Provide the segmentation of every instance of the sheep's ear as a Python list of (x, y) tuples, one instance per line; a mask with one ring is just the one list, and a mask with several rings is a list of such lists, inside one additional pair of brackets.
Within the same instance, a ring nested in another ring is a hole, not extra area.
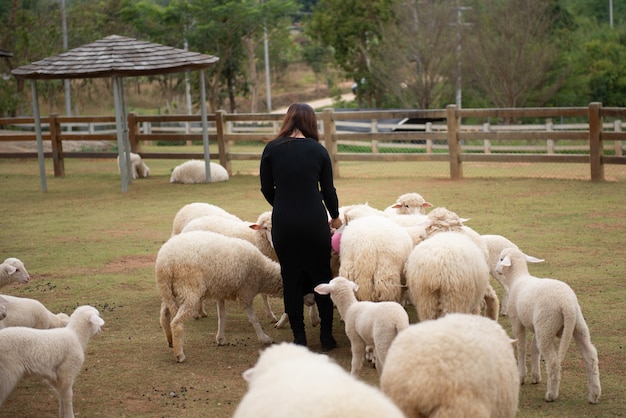
[(333, 287), (329, 284), (324, 283), (317, 285), (314, 289), (315, 292), (322, 295), (326, 295), (331, 293), (331, 288)]
[(544, 259), (541, 259), (531, 256), (525, 254), (526, 260), (527, 262), (534, 263), (539, 263), (545, 261)]
[(95, 325), (99, 327), (101, 327), (105, 322), (100, 316), (96, 314), (92, 314), (90, 317), (90, 322)]
[(427, 202), (423, 203), (421, 206), (424, 208), (430, 208), (434, 206), (431, 203)]
[(254, 373), (254, 367), (244, 371), (242, 374), (243, 379), (247, 382), (249, 382), (252, 380)]
[(509, 256), (508, 255), (500, 259), (499, 263), (500, 265), (510, 267), (511, 265), (511, 260)]
[(249, 228), (253, 229), (254, 230), (258, 230), (262, 229), (261, 225), (255, 223), (250, 225), (249, 224)]
[(17, 270), (17, 268), (11, 265), (6, 265), (5, 267), (5, 271), (6, 271), (8, 275), (14, 274)]
[(354, 282), (350, 282), (352, 283), (352, 288), (355, 293), (358, 291), (359, 287), (360, 286), (356, 283)]
[(460, 218), (460, 220), (463, 224), (464, 223), (471, 220), (471, 218)]
[(403, 206), (399, 203), (397, 203), (393, 205), (392, 204), (391, 208), (400, 208)]

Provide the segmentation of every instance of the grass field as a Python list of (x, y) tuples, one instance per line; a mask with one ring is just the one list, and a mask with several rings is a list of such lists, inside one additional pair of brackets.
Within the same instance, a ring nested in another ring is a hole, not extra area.
[[(250, 173), (235, 175), (226, 183), (187, 185), (169, 185), (169, 173), (177, 162), (169, 160), (148, 161), (152, 176), (132, 182), (127, 193), (122, 193), (115, 161), (66, 159), (66, 177), (53, 178), (51, 165), (47, 164), (48, 192), (41, 193), (36, 160), (0, 160), (0, 183), (1, 221), (0, 258), (17, 257), (23, 260), (31, 275), (31, 283), (4, 287), (2, 293), (40, 299), (51, 311), (70, 313), (78, 305), (89, 304), (99, 308), (106, 322), (103, 333), (93, 338), (88, 347), (86, 360), (74, 388), (74, 407), (77, 417), (230, 417), (247, 388), (240, 374), (255, 363), (261, 348), (242, 309), (233, 302), (228, 303), (229, 317), (226, 333), (230, 345), (218, 347), (213, 339), (217, 328), (215, 309), (209, 305), (209, 317), (186, 323), (185, 364), (176, 364), (158, 322), (160, 300), (154, 282), (154, 263), (157, 251), (169, 237), (174, 214), (185, 204), (197, 201), (214, 203), (246, 220), (254, 220), (258, 214), (270, 208), (260, 195), (258, 178)], [(467, 224), (480, 233), (506, 235), (530, 255), (546, 259), (545, 263), (529, 266), (533, 275), (563, 279), (576, 291), (599, 354), (603, 394), (598, 405), (588, 405), (583, 361), (573, 343), (563, 364), (560, 398), (554, 403), (544, 403), (545, 380), (537, 385), (522, 385), (518, 417), (609, 417), (626, 415), (626, 238), (626, 182), (621, 180), (595, 184), (580, 179), (552, 178), (512, 178), (511, 167), (483, 167), (486, 176), (453, 182), (442, 177), (395, 172), (392, 162), (378, 178), (366, 167), (354, 167), (369, 177), (341, 177), (336, 183), (341, 205), (366, 202), (381, 209), (392, 203), (402, 193), (417, 191), (435, 206), (444, 206), (471, 220)], [(57, 417), (57, 400), (52, 390), (35, 377), (23, 380), (0, 409), (1, 417)], [(340, 346), (329, 355), (349, 371), (349, 344), (336, 314), (335, 334)], [(276, 329), (263, 317), (263, 329), (277, 342), (291, 340), (289, 329)], [(366, 366), (361, 378), (370, 384), (378, 385), (376, 371)], [(309, 328), (310, 349), (319, 353), (318, 330)], [(282, 313), (282, 301), (272, 300), (276, 313)], [(509, 331), (508, 317), (498, 320)], [(276, 393), (277, 404), (286, 395)], [(414, 310), (408, 307), (411, 318), (415, 320)], [(259, 302), (257, 312), (263, 315)]]

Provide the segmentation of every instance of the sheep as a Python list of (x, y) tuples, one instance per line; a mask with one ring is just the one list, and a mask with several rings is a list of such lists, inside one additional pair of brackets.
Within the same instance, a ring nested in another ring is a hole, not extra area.
[(76, 378), (81, 370), (85, 357), (85, 352), (91, 337), (99, 333), (104, 322), (96, 308), (87, 305), (77, 307), (72, 314), (66, 327), (43, 330), (24, 327), (12, 327), (0, 330), (0, 385), (0, 407), (23, 377), (31, 375), (36, 375), (44, 378), (55, 390), (59, 399), (59, 417), (64, 418), (74, 417), (73, 406), (73, 386)]
[(272, 344), (272, 339), (264, 333), (254, 312), (252, 304), (255, 296), (260, 293), (264, 293), (275, 296), (282, 296), (282, 281), (279, 264), (264, 256), (257, 247), (247, 241), (208, 231), (190, 231), (170, 238), (160, 249), (157, 255), (155, 270), (157, 288), (161, 297), (160, 322), (168, 343), (172, 348), (177, 362), (182, 362), (186, 359), (183, 349), (184, 321), (199, 311), (202, 297), (216, 300), (218, 309), (218, 329), (216, 340), (218, 345), (226, 345), (225, 328), (226, 313), (225, 300), (237, 300), (245, 310), (249, 320), (256, 332), (259, 341), (264, 344)]
[[(572, 337), (578, 347), (586, 368), (589, 403), (596, 404), (599, 400), (601, 393), (597, 350), (591, 342), (590, 333), (575, 293), (565, 282), (549, 278), (538, 278), (529, 274), (527, 262), (539, 262), (543, 260), (525, 254), (517, 248), (505, 248), (501, 253), (496, 269), (498, 273), (503, 275), (509, 286), (509, 294), (507, 310), (510, 318), (512, 332), (517, 341), (517, 363), (520, 383), (524, 384), (526, 377), (526, 329), (534, 334), (531, 345), (532, 383), (541, 382), (540, 358), (544, 357), (547, 374), (547, 389), (544, 399), (549, 402), (558, 399), (561, 376), (561, 363), (565, 357)], [(560, 337), (560, 343), (557, 351), (554, 341), (555, 337)]]
[(508, 247), (518, 248), (518, 246), (505, 237), (501, 235), (482, 234), (480, 237), (487, 247), (488, 253), (488, 263), (491, 274), (494, 278), (503, 288), (503, 297), (500, 306), (500, 314), (504, 316), (508, 315), (506, 310), (508, 298), (509, 288), (502, 276), (496, 273), (495, 269), (501, 252), (505, 248), (510, 248)]
[(385, 214), (391, 215), (396, 214), (404, 215), (413, 214), (425, 214), (425, 209), (432, 207), (432, 204), (428, 202), (418, 193), (407, 193), (398, 197), (396, 203), (388, 207), (384, 210)]
[(235, 215), (225, 210), (218, 206), (209, 203), (201, 202), (194, 202), (185, 205), (180, 209), (179, 209), (174, 218), (171, 236), (179, 234), (186, 225), (187, 223), (196, 218), (207, 215), (215, 215), (232, 220), (241, 221), (241, 219)]
[[(286, 342), (271, 346), (262, 351), (258, 360), (254, 366), (243, 373), (243, 378), (248, 382), (248, 390), (237, 406), (233, 418), (273, 417), (278, 418), (322, 418), (331, 417), (354, 418), (404, 418), (403, 414), (394, 403), (377, 388), (353, 377), (332, 359), (324, 354), (313, 353), (305, 347)], [(277, 402), (277, 394), (282, 394)]]
[[(189, 160), (175, 167), (171, 174), (170, 183), (180, 183), (184, 184), (203, 183), (207, 182), (206, 173), (205, 161), (201, 160)], [(213, 183), (227, 181), (229, 180), (229, 175), (226, 169), (218, 163), (210, 162), (209, 171), (210, 169), (210, 177), (209, 182)]]
[[(320, 323), (320, 319), (319, 314), (313, 293), (308, 293), (303, 296), (303, 300), (304, 306), (309, 307), (309, 315), (312, 327), (316, 327)], [(289, 318), (287, 313), (283, 313), (280, 318), (275, 324), (274, 327), (279, 329), (283, 327), (288, 322)]]
[(435, 320), (428, 320), (411, 325), (395, 338), (389, 350), (380, 382), (380, 389), (395, 402), (408, 418), (427, 417), (458, 417), (511, 418), (516, 415), (519, 399), (519, 382), (516, 378), (516, 366), (512, 341), (502, 327), (495, 321), (481, 316), (458, 313), (454, 313)]
[(383, 216), (372, 215), (349, 221), (342, 233), (338, 275), (353, 281), (359, 285), (356, 295), (358, 300), (381, 301), (392, 301), (401, 302), (404, 298), (404, 281), (403, 268), (413, 246), (411, 238), (406, 230)]
[(4, 319), (6, 316), (6, 304), (10, 303), (9, 300), (0, 295), (0, 321)]
[(4, 260), (0, 265), (0, 288), (9, 284), (14, 283), (22, 283), (20, 284), (28, 283), (30, 279), (30, 275), (25, 268), (22, 261), (13, 257), (11, 257)]
[(419, 243), (411, 252), (406, 263), (405, 272), (410, 298), (415, 306), (420, 321), (437, 318), (453, 312), (466, 313), (479, 313), (481, 304), (489, 286), (489, 269), (483, 254), (468, 236), (460, 232), (440, 232)]
[(382, 372), (389, 347), (398, 333), (409, 326), (409, 316), (401, 304), (391, 301), (383, 302), (357, 301), (355, 293), (358, 289), (358, 285), (351, 281), (339, 276), (334, 278), (327, 284), (320, 284), (313, 290), (322, 295), (329, 294), (345, 323), (345, 331), (351, 343), (352, 360), (351, 365), (351, 374), (358, 377), (362, 368), (366, 347), (371, 347), (376, 363), (376, 368), (379, 376)]
[[(51, 312), (40, 302), (34, 299), (17, 297), (6, 295), (1, 295), (0, 303), (5, 305), (6, 316), (0, 323), (0, 329), (11, 327), (20, 326), (39, 329), (45, 329), (62, 327), (66, 326), (69, 321), (69, 316), (64, 313), (55, 314)], [(6, 302), (3, 303), (2, 298)]]
[[(354, 220), (366, 216), (385, 216), (384, 212), (380, 210), (370, 206), (367, 202), (363, 204), (355, 204), (351, 205), (343, 206), (339, 208), (339, 216), (343, 224), (345, 224), (351, 220)], [(329, 218), (330, 221), (330, 215)]]
[[(150, 169), (144, 162), (139, 154), (131, 152), (130, 155), (131, 174), (133, 179), (141, 178), (145, 178), (149, 176)], [(118, 166), (118, 170), (120, 170), (119, 157), (118, 155), (117, 160)]]

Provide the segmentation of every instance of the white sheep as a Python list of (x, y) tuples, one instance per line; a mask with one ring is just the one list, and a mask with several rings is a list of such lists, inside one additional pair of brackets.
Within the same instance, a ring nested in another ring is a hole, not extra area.
[(6, 317), (0, 321), (0, 329), (11, 327), (20, 326), (41, 329), (57, 328), (66, 326), (69, 321), (69, 315), (62, 313), (55, 314), (50, 311), (40, 302), (34, 299), (18, 297), (6, 295), (1, 295), (0, 304), (4, 305)]
[[(565, 282), (548, 278), (538, 278), (529, 274), (527, 262), (541, 262), (542, 260), (525, 254), (517, 248), (506, 248), (501, 252), (496, 271), (504, 276), (509, 286), (508, 312), (514, 337), (517, 341), (517, 363), (520, 382), (524, 384), (526, 377), (526, 330), (534, 334), (531, 345), (532, 383), (541, 382), (540, 358), (544, 357), (547, 374), (547, 390), (544, 399), (549, 402), (558, 399), (561, 376), (561, 363), (565, 357), (572, 337), (578, 347), (586, 368), (589, 403), (596, 404), (599, 400), (601, 393), (597, 350), (591, 342), (590, 333), (574, 291)], [(554, 340), (560, 336), (560, 343), (557, 351)]]
[(502, 235), (482, 234), (480, 237), (487, 247), (488, 255), (488, 263), (490, 270), (490, 272), (493, 277), (503, 288), (503, 296), (500, 305), (500, 314), (506, 317), (507, 313), (506, 309), (507, 307), (509, 289), (503, 277), (496, 272), (496, 266), (498, 262), (501, 251), (505, 248), (518, 248), (518, 246)]
[[(175, 167), (171, 174), (170, 183), (180, 183), (184, 184), (203, 183), (207, 182), (206, 175), (205, 161), (201, 160), (189, 160)], [(209, 168), (210, 172), (210, 183), (229, 181), (229, 176), (227, 170), (218, 163), (210, 162)]]
[(458, 417), (511, 418), (516, 416), (519, 398), (519, 382), (516, 378), (516, 366), (512, 341), (498, 322), (481, 316), (465, 314), (450, 314), (441, 318), (412, 324), (395, 338), (389, 350), (383, 372), (380, 378), (380, 387), (400, 408), (407, 418), (430, 417)]
[(235, 215), (218, 206), (204, 202), (194, 202), (185, 205), (177, 211), (173, 221), (172, 232), (172, 236), (180, 233), (187, 223), (194, 219), (202, 216), (211, 215), (219, 216), (225, 218), (238, 221), (242, 220)]
[(4, 319), (6, 316), (6, 304), (10, 303), (9, 302), (8, 299), (4, 298), (1, 294), (0, 296), (0, 321)]
[(409, 295), (415, 307), (420, 321), (437, 318), (453, 312), (478, 314), (484, 297), (488, 293), (489, 281), (489, 268), (482, 252), (467, 235), (459, 232), (440, 232), (428, 238), (416, 246), (411, 252), (406, 263), (405, 272)]
[(256, 246), (244, 240), (208, 231), (192, 231), (173, 236), (161, 247), (157, 255), (155, 271), (157, 288), (162, 299), (160, 314), (160, 322), (169, 345), (173, 348), (174, 356), (179, 363), (186, 359), (183, 351), (184, 321), (198, 312), (203, 297), (216, 300), (218, 309), (218, 329), (216, 340), (218, 345), (226, 345), (225, 328), (226, 315), (225, 300), (237, 300), (245, 310), (249, 320), (256, 332), (259, 342), (266, 344), (272, 343), (272, 339), (264, 333), (252, 306), (254, 297), (260, 293), (276, 296), (282, 296), (282, 280), (280, 272), (280, 265), (263, 255)]
[(394, 403), (377, 388), (353, 377), (332, 359), (324, 354), (313, 353), (305, 347), (289, 343), (282, 343), (268, 347), (262, 351), (256, 364), (242, 374), (248, 385), (248, 390), (236, 408), (233, 418), (255, 418), (262, 417), (285, 418), (326, 418), (331, 417), (354, 418), (404, 418), (403, 414)]
[(364, 216), (349, 221), (342, 233), (339, 257), (340, 263), (338, 275), (353, 281), (359, 285), (356, 295), (358, 300), (381, 301), (391, 301), (402, 302), (404, 298), (404, 265), (413, 247), (413, 243), (407, 231), (402, 227), (383, 216)]
[(11, 257), (4, 260), (0, 265), (0, 288), (9, 284), (14, 283), (26, 283), (30, 280), (30, 276), (27, 270), (26, 270), (22, 261), (13, 257)]
[(76, 378), (81, 370), (85, 357), (85, 351), (92, 336), (99, 333), (104, 322), (96, 308), (84, 304), (74, 310), (66, 327), (43, 330), (24, 327), (12, 327), (0, 330), (0, 385), (0, 407), (23, 377), (31, 375), (42, 377), (56, 390), (59, 400), (59, 417), (64, 418), (74, 418), (73, 407), (73, 386)]
[(409, 316), (401, 304), (392, 301), (384, 302), (358, 301), (354, 293), (359, 289), (357, 284), (343, 277), (335, 277), (327, 284), (320, 284), (314, 288), (318, 294), (329, 294), (345, 323), (345, 331), (350, 341), (352, 354), (351, 371), (352, 376), (359, 376), (365, 356), (365, 347), (370, 347), (374, 355), (376, 367), (378, 374), (382, 372), (389, 347), (398, 333), (409, 326)]
[(432, 207), (432, 204), (428, 202), (418, 193), (407, 193), (398, 197), (395, 203), (384, 210), (385, 213), (389, 215), (397, 214), (401, 215), (418, 214), (425, 214), (427, 208)]
[[(130, 158), (131, 174), (133, 179), (149, 177), (150, 168), (144, 163), (142, 158), (139, 154), (131, 152), (130, 154)], [(118, 170), (120, 170), (119, 157), (118, 155), (117, 160), (118, 166)]]
[[(345, 224), (351, 220), (355, 220), (362, 217), (367, 216), (385, 216), (384, 212), (371, 206), (367, 202), (362, 204), (356, 204), (343, 206), (339, 208), (339, 216), (343, 224)], [(330, 221), (330, 214), (329, 219)]]

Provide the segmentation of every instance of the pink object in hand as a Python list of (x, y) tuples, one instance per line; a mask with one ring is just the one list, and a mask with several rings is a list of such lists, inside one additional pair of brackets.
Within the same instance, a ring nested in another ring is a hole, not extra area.
[(340, 251), (340, 247), (341, 235), (343, 234), (335, 232), (332, 236), (331, 239), (331, 246), (338, 254)]

